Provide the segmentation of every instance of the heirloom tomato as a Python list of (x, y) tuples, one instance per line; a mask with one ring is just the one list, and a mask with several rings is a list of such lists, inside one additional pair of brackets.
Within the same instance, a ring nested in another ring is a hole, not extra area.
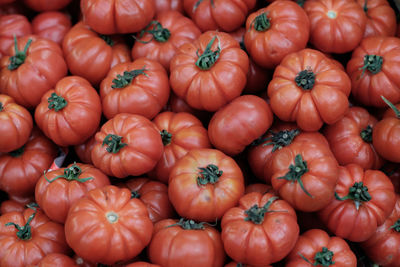
[(14, 35), (18, 38), (32, 33), (32, 27), (30, 23), (27, 18), (23, 15), (17, 14), (11, 14), (9, 15), (0, 15), (0, 59), (2, 55), (3, 56), (9, 55), (9, 48), (14, 45)]
[(184, 13), (183, 4), (183, 0), (156, 0), (155, 3), (156, 14), (166, 11), (172, 10), (177, 11), (183, 14)]
[(30, 8), (34, 10), (39, 12), (50, 11), (54, 11), (59, 10), (67, 6), (73, 0), (23, 0), (24, 4), (28, 6)]
[[(54, 266), (61, 267), (78, 267), (78, 266), (73, 259), (64, 254), (58, 253), (52, 253), (47, 255), (34, 267), (56, 267)], [(34, 266), (30, 266), (28, 267), (32, 267)]]
[(65, 35), (70, 30), (71, 26), (71, 19), (65, 14), (61, 12), (53, 11), (43, 12), (34, 17), (32, 21), (32, 29), (33, 33), (43, 38), (51, 40), (61, 45)]
[(23, 212), (28, 204), (34, 203), (35, 201), (33, 194), (27, 197), (22, 197), (13, 195), (9, 195), (9, 199), (8, 200), (4, 200), (1, 202), (0, 209), (0, 214), (4, 214), (12, 211)]
[[(94, 134), (88, 139), (84, 143), (77, 145), (74, 146), (74, 150), (76, 154), (82, 163), (91, 164), (93, 164), (91, 158), (91, 152), (94, 146), (95, 142), (95, 134)], [(97, 129), (96, 133), (98, 131)]]

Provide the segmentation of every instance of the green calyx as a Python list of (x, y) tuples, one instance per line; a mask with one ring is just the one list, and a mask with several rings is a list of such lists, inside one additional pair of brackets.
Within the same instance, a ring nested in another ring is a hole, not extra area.
[(306, 70), (300, 71), (295, 78), (295, 83), (296, 81), (297, 86), (305, 90), (311, 90), (313, 87), (315, 83), (315, 75), (311, 70), (307, 69)]
[(383, 96), (381, 96), (382, 100), (394, 111), (396, 118), (400, 119), (400, 111), (396, 106)]
[(166, 28), (163, 28), (160, 22), (156, 21), (151, 21), (148, 26), (140, 32), (139, 37), (139, 39), (143, 37), (145, 33), (148, 33), (152, 35), (151, 39), (147, 41), (143, 41), (138, 39), (134, 37), (136, 41), (140, 42), (145, 44), (151, 42), (153, 39), (158, 42), (162, 42), (163, 43), (168, 41), (171, 35), (170, 31)]
[(4, 108), (3, 103), (0, 102), (0, 112), (3, 111)]
[(198, 67), (202, 70), (207, 70), (211, 68), (216, 62), (218, 59), (220, 55), (221, 49), (220, 44), (218, 38), (218, 45), (217, 50), (213, 51), (212, 52), (211, 48), (214, 42), (218, 37), (219, 36), (214, 36), (211, 40), (207, 45), (204, 51), (200, 56), (197, 50), (196, 52), (196, 56), (197, 54), (198, 58), (195, 64)]
[(48, 179), (44, 173), (44, 176), (47, 182), (51, 183), (58, 179), (62, 178), (67, 180), (68, 181), (74, 181), (83, 182), (81, 183), (91, 180), (93, 180), (93, 177), (81, 178), (78, 177), (82, 174), (82, 169), (75, 163), (68, 168), (65, 168), (64, 171), (63, 175), (62, 175), (57, 176), (51, 180)]
[(124, 147), (128, 145), (126, 143), (122, 143), (122, 137), (117, 135), (112, 134), (108, 134), (104, 139), (102, 145), (102, 146), (106, 145), (109, 146), (105, 149), (110, 153), (117, 153)]
[(360, 68), (360, 70), (362, 69), (363, 70), (361, 76), (362, 77), (365, 73), (366, 69), (367, 70), (372, 74), (376, 74), (380, 72), (382, 67), (383, 61), (383, 57), (376, 55), (365, 55), (364, 58), (364, 63), (363, 67)]
[(204, 225), (208, 223), (203, 222), (197, 223), (193, 220), (186, 220), (183, 218), (182, 218), (176, 223), (168, 226), (166, 227), (180, 226), (182, 229), (187, 230), (204, 230), (205, 228), (205, 226)]
[(136, 199), (140, 198), (141, 195), (140, 194), (138, 191), (131, 191), (131, 199), (137, 198)]
[(28, 208), (31, 208), (35, 211), (29, 217), (25, 225), (24, 226), (20, 226), (17, 224), (16, 224), (13, 222), (6, 223), (5, 226), (13, 226), (18, 230), (16, 234), (19, 239), (22, 240), (30, 240), (32, 237), (32, 233), (30, 224), (32, 220), (33, 220), (35, 216), (37, 211), (36, 207), (33, 206)]
[(327, 267), (331, 265), (334, 265), (335, 263), (333, 260), (334, 253), (327, 248), (323, 246), (322, 251), (321, 251), (317, 253), (316, 254), (314, 258), (314, 263), (312, 263), (300, 253), (299, 254), (300, 257), (313, 266), (322, 266)]
[(167, 131), (168, 130), (163, 129), (160, 133), (162, 140), (164, 146), (165, 146), (171, 143), (172, 138), (172, 134)]
[(367, 4), (368, 0), (365, 0), (363, 7), (364, 12), (367, 13), (368, 11), (368, 9)]
[(66, 107), (68, 103), (62, 96), (58, 96), (56, 93), (52, 93), (50, 97), (48, 99), (48, 109), (54, 109), (56, 112), (61, 110), (65, 107)]
[(361, 137), (365, 142), (372, 143), (372, 131), (373, 129), (369, 124), (365, 129), (361, 131), (360, 135)]
[[(259, 15), (252, 21), (252, 25), (253, 25), (255, 30), (258, 31), (262, 31), (260, 32), (266, 31), (271, 27), (271, 23), (270, 18), (268, 18), (266, 13), (265, 12)], [(251, 26), (250, 27), (251, 29)]]
[(17, 39), (15, 35), (14, 34), (14, 39), (15, 55), (10, 57), (10, 64), (8, 65), (8, 69), (10, 70), (14, 70), (24, 63), (27, 56), (27, 51), (32, 42), (32, 39), (29, 39), (25, 46), (23, 51), (19, 51), (18, 48)]
[(295, 157), (295, 165), (291, 164), (289, 167), (289, 171), (287, 172), (285, 176), (279, 177), (276, 179), (284, 179), (288, 181), (295, 182), (299, 183), (299, 184), (302, 189), (309, 197), (313, 198), (313, 197), (305, 188), (301, 179), (302, 176), (309, 171), (307, 167), (307, 162), (302, 160), (302, 155), (298, 154)]
[(296, 2), (300, 7), (304, 7), (304, 4), (306, 0), (297, 0)]
[(115, 89), (116, 88), (124, 88), (132, 83), (132, 82), (137, 76), (142, 75), (148, 76), (145, 72), (146, 70), (144, 66), (142, 69), (135, 70), (129, 71), (124, 71), (123, 75), (118, 74), (116, 78), (112, 80), (112, 83), (111, 88)]
[(274, 196), (275, 197), (271, 197), (264, 206), (260, 207), (258, 205), (254, 205), (249, 209), (245, 211), (245, 214), (248, 216), (243, 220), (252, 222), (255, 224), (262, 224), (264, 220), (265, 214), (268, 212), (277, 212), (269, 209), (272, 204), (278, 197)]
[(9, 152), (9, 155), (15, 158), (19, 157), (23, 154), (25, 149), (25, 145), (23, 145), (23, 146), (13, 151)]
[(389, 228), (394, 230), (395, 230), (395, 231), (400, 233), (400, 219), (399, 219)]
[(214, 184), (218, 182), (219, 178), (223, 173), (223, 171), (218, 169), (218, 168), (216, 165), (210, 164), (205, 167), (199, 167), (200, 171), (199, 175), (197, 178), (197, 182), (198, 186), (202, 186), (208, 184)]
[(101, 34), (98, 36), (107, 43), (107, 45), (111, 46), (112, 47), (115, 43), (111, 38), (110, 36)]
[(262, 141), (270, 141), (264, 144), (262, 145), (264, 146), (273, 145), (272, 153), (273, 152), (277, 150), (287, 146), (291, 144), (295, 137), (300, 133), (300, 129), (295, 129), (293, 130), (284, 130), (277, 132), (270, 131), (271, 133), (271, 137), (266, 138)]
[(336, 199), (341, 201), (349, 199), (354, 201), (357, 210), (359, 210), (360, 205), (364, 202), (369, 202), (372, 198), (370, 194), (369, 194), (367, 186), (364, 186), (362, 181), (360, 182), (355, 182), (353, 186), (349, 188), (349, 194), (344, 197), (339, 197), (337, 193), (335, 191), (335, 197)]
[[(198, 0), (193, 7), (192, 12), (194, 13), (198, 7), (204, 0)], [(211, 6), (214, 8), (215, 7), (214, 2), (214, 0), (210, 0)]]

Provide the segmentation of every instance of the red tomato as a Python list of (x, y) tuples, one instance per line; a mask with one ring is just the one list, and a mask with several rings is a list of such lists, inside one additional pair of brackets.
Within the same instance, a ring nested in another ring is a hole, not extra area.
[(183, 14), (184, 13), (183, 4), (183, 0), (156, 0), (155, 3), (156, 14), (169, 10), (174, 10), (179, 12)]
[(122, 113), (117, 115), (112, 119), (103, 124), (100, 131), (95, 136), (95, 144), (92, 151), (91, 156), (94, 165), (108, 175), (123, 178), (130, 175), (135, 176), (141, 175), (153, 169), (163, 154), (163, 145), (161, 137), (158, 130), (152, 122), (146, 118), (140, 115)]
[(7, 15), (0, 16), (0, 59), (2, 55), (3, 56), (9, 55), (9, 48), (14, 45), (14, 35), (18, 38), (32, 33), (32, 27), (28, 20), (24, 15), (15, 14), (11, 14)]
[(244, 194), (244, 181), (242, 172), (240, 168), (234, 160), (220, 151), (215, 149), (192, 149), (175, 164), (170, 173), (168, 192), (170, 200), (178, 214), (183, 217), (194, 220), (211, 222), (221, 218), (226, 211), (237, 204), (238, 200)]
[(33, 126), (33, 122), (32, 117), (28, 110), (21, 106), (15, 103), (13, 98), (9, 96), (4, 94), (0, 94), (0, 134), (2, 137), (0, 140), (0, 152), (10, 152), (17, 149), (21, 147), (27, 142), (32, 131)]
[(0, 189), (12, 195), (21, 196), (30, 196), (34, 194), (35, 186), (42, 174), (49, 169), (58, 152), (55, 144), (48, 139), (41, 133), (39, 129), (34, 128), (29, 139), (22, 147), (7, 154), (0, 155)]
[(66, 255), (58, 253), (52, 253), (47, 255), (34, 267), (55, 267), (53, 266), (62, 267), (77, 267), (77, 266), (74, 260)]
[(313, 229), (301, 234), (295, 246), (286, 259), (286, 267), (303, 267), (316, 266), (349, 267), (353, 267), (357, 266), (357, 260), (356, 256), (352, 251), (346, 241), (339, 237), (334, 236), (330, 237), (325, 231), (318, 229)]
[(86, 196), (77, 201), (70, 209), (65, 224), (66, 240), (70, 247), (80, 256), (92, 262), (99, 262), (105, 264), (112, 264), (118, 261), (128, 260), (136, 256), (149, 244), (154, 226), (148, 216), (148, 212), (146, 206), (139, 200), (131, 197), (131, 193), (128, 189), (111, 186), (104, 186), (106, 187), (94, 189), (88, 192)]
[(146, 262), (144, 262), (140, 261), (142, 262), (137, 262), (126, 265), (126, 267), (161, 267), (160, 265), (148, 263)]
[(340, 0), (307, 0), (304, 5), (304, 9), (310, 20), (311, 27), (310, 42), (312, 44), (319, 50), (330, 53), (341, 53), (350, 52), (358, 46), (364, 35), (367, 19), (367, 17), (362, 8), (356, 1)]
[(238, 0), (234, 1), (228, 0), (183, 0), (184, 4), (184, 8), (187, 13), (203, 32), (210, 30), (221, 30), (225, 32), (231, 32), (239, 28), (245, 21), (250, 10), (254, 8), (256, 4), (256, 0)]
[(200, 36), (197, 40), (192, 43), (186, 43), (180, 47), (175, 57), (172, 59), (170, 67), (170, 81), (171, 87), (177, 96), (182, 98), (192, 107), (197, 109), (210, 111), (214, 112), (241, 94), (246, 83), (246, 76), (249, 66), (249, 62), (248, 57), (244, 51), (240, 49), (239, 43), (227, 33), (222, 32), (208, 31)]
[(137, 59), (141, 57), (145, 57), (151, 60), (157, 61), (162, 64), (165, 69), (169, 72), (170, 62), (177, 52), (180, 46), (186, 43), (190, 43), (197, 39), (202, 33), (194, 23), (194, 22), (177, 11), (165, 11), (159, 13), (155, 19), (144, 29), (136, 35), (136, 40), (132, 48), (132, 58)]
[(0, 214), (3, 214), (14, 211), (19, 212), (23, 212), (25, 209), (27, 204), (35, 203), (34, 196), (22, 197), (11, 195), (9, 195), (9, 199), (7, 200), (2, 201), (0, 207)]
[(286, 1), (277, 1), (264, 8), (260, 9), (247, 17), (246, 24), (246, 32), (244, 36), (244, 42), (246, 49), (251, 57), (259, 66), (271, 69), (277, 66), (286, 55), (300, 50), (305, 48), (309, 38), (310, 30), (309, 20), (306, 14), (302, 8), (294, 2)]
[(91, 158), (91, 152), (95, 144), (95, 134), (93, 135), (83, 143), (79, 145), (75, 145), (74, 148), (74, 150), (81, 162), (88, 164), (93, 164)]
[(162, 182), (168, 184), (170, 172), (176, 162), (192, 149), (197, 148), (212, 148), (208, 136), (207, 131), (196, 117), (188, 113), (184, 112), (175, 113), (167, 111), (159, 114), (155, 117), (153, 121), (160, 133), (164, 146), (164, 152), (162, 157), (158, 162), (154, 169), (149, 174), (149, 176)]
[(393, 103), (398, 103), (400, 100), (400, 78), (393, 74), (400, 71), (400, 38), (377, 36), (363, 39), (359, 47), (354, 50), (351, 58), (347, 64), (346, 70), (352, 81), (352, 94), (356, 100), (367, 106), (384, 107), (387, 106), (380, 96), (383, 96)]
[(52, 221), (40, 210), (34, 210), (30, 207), (21, 212), (10, 212), (0, 216), (0, 248), (0, 265), (6, 267), (24, 267), (38, 264), (40, 260), (50, 253), (67, 253), (69, 249), (65, 241), (64, 228), (61, 224), (56, 223)]
[(65, 14), (60, 12), (52, 11), (47, 12), (43, 12), (34, 17), (32, 21), (32, 27), (33, 33), (43, 38), (51, 40), (61, 45), (65, 35), (70, 30), (71, 26), (71, 19)]
[(41, 101), (35, 110), (35, 120), (40, 129), (54, 142), (60, 146), (65, 146), (82, 144), (95, 133), (99, 126), (101, 117), (101, 103), (100, 98), (96, 91), (87, 80), (77, 76), (68, 76), (58, 81), (54, 89), (46, 92), (43, 96)]
[(83, 15), (83, 21), (95, 31), (102, 34), (132, 33), (141, 31), (152, 19), (155, 13), (155, 0), (133, 0), (129, 1), (119, 0), (112, 1), (106, 0), (82, 0), (80, 3), (81, 11)]
[(359, 107), (351, 107), (343, 118), (334, 124), (326, 126), (324, 130), (324, 134), (328, 141), (331, 149), (337, 160), (340, 165), (346, 165), (352, 163), (358, 164), (365, 169), (379, 169), (383, 164), (383, 160), (377, 153), (372, 144), (372, 136), (377, 119), (368, 113), (366, 109)]
[(39, 12), (52, 11), (59, 10), (67, 6), (72, 0), (23, 0), (25, 5), (34, 10)]
[(375, 233), (367, 240), (360, 244), (370, 259), (381, 266), (394, 267), (399, 266), (400, 260), (400, 253), (399, 249), (400, 245), (400, 198), (398, 194), (396, 197), (396, 203), (394, 208), (390, 216), (386, 219), (384, 223), (378, 227)]
[(354, 242), (361, 242), (366, 240), (372, 236), (376, 230), (378, 226), (382, 225), (392, 211), (396, 201), (396, 197), (393, 186), (390, 180), (383, 172), (375, 170), (366, 170), (365, 172), (361, 166), (354, 164), (350, 164), (344, 167), (339, 167), (339, 176), (335, 192), (335, 198), (325, 207), (319, 211), (319, 216), (326, 226), (336, 235)]
[(74, 75), (80, 76), (86, 79), (94, 85), (98, 85), (106, 76), (110, 69), (117, 64), (131, 61), (130, 52), (129, 48), (123, 41), (123, 39), (117, 36), (113, 36), (99, 35), (82, 22), (78, 22), (66, 34), (63, 41), (62, 46), (65, 58), (70, 72)]
[(43, 95), (49, 90), (53, 88), (60, 79), (67, 75), (67, 66), (64, 60), (63, 53), (59, 45), (49, 40), (32, 35), (28, 35), (15, 40), (15, 48), (11, 48), (12, 53), (8, 56), (2, 58), (0, 62), (0, 92), (9, 95), (14, 98), (16, 102), (28, 108), (33, 108), (38, 105)]
[(268, 130), (272, 124), (273, 120), (273, 115), (267, 102), (263, 99), (257, 96), (251, 95), (244, 95), (238, 97), (214, 113), (208, 126), (208, 135), (212, 144), (218, 149), (231, 156), (237, 155), (255, 140)]
[(168, 101), (170, 90), (167, 73), (160, 63), (156, 61), (144, 58), (140, 58), (132, 62), (121, 63), (116, 65), (110, 70), (105, 78), (100, 85), (100, 95), (104, 114), (109, 120), (120, 113), (138, 114), (150, 119), (154, 118)]
[(343, 117), (347, 111), (349, 104), (348, 99), (351, 89), (351, 81), (345, 72), (322, 53), (316, 50), (310, 49), (303, 49), (301, 51), (287, 55), (275, 70), (272, 81), (268, 84), (268, 93), (272, 110), (277, 117), (284, 121), (295, 121), (301, 129), (308, 131), (315, 131), (320, 129), (324, 123), (331, 124), (335, 123)]
[(263, 195), (255, 192), (244, 195), (240, 200), (238, 207), (234, 207), (228, 210), (224, 215), (221, 222), (222, 234), (221, 232), (222, 239), (226, 253), (234, 260), (241, 263), (258, 266), (264, 266), (282, 260), (292, 249), (296, 243), (299, 233), (299, 227), (296, 220), (296, 214), (293, 208), (284, 200), (278, 200), (278, 197), (268, 193)]
[(225, 253), (220, 234), (217, 230), (205, 223), (197, 223), (192, 220), (180, 220), (166, 219), (155, 224), (152, 240), (148, 248), (148, 253), (150, 261), (165, 267), (205, 267), (203, 266), (217, 267), (222, 266), (225, 260)]

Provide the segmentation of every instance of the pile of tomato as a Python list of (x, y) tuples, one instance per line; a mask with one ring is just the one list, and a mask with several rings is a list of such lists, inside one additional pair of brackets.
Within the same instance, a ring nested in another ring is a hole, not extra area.
[(0, 0), (0, 267), (41, 266), (76, 266), (249, 267), (286, 266), (290, 267), (323, 266), (400, 266), (400, 28), (398, 22), (400, 2), (390, 0), (50, 0)]

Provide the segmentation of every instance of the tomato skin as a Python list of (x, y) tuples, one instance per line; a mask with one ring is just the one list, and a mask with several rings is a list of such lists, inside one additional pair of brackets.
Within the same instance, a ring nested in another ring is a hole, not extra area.
[(72, 0), (24, 0), (24, 4), (28, 6), (30, 8), (36, 11), (41, 12), (50, 11), (54, 11), (59, 10), (67, 6)]
[(268, 130), (272, 124), (273, 120), (273, 114), (267, 102), (260, 97), (252, 95), (245, 95), (235, 98), (234, 100), (215, 112), (208, 126), (208, 135), (212, 144), (218, 149), (230, 156), (236, 155), (243, 151), (246, 147)]
[[(168, 100), (170, 92), (167, 73), (160, 63), (144, 58), (140, 58), (132, 62), (128, 62), (117, 64), (110, 70), (105, 78), (100, 85), (100, 95), (104, 114), (109, 120), (120, 113), (138, 114), (150, 119), (154, 118), (161, 110)], [(120, 88), (112, 88), (115, 86), (114, 79), (117, 79), (117, 75), (123, 76), (125, 71), (129, 72), (144, 69), (142, 74), (135, 77), (130, 84)]]
[(357, 266), (357, 260), (356, 256), (352, 251), (346, 241), (339, 237), (334, 236), (330, 236), (325, 231), (318, 229), (312, 229), (303, 233), (299, 238), (295, 246), (286, 259), (286, 267), (311, 267), (313, 265), (304, 260), (299, 254), (303, 256), (313, 264), (318, 263), (314, 259), (317, 253), (323, 251), (323, 247), (327, 248), (329, 251), (333, 252), (333, 257), (329, 266), (336, 267), (353, 267)]
[(65, 14), (60, 12), (54, 11), (47, 12), (43, 12), (34, 17), (32, 21), (32, 29), (33, 33), (43, 38), (51, 40), (61, 45), (65, 35), (70, 30), (71, 26), (71, 19)]
[(156, 14), (158, 14), (165, 11), (172, 10), (177, 11), (183, 14), (184, 13), (183, 4), (183, 0), (156, 0), (155, 3)]
[[(303, 9), (296, 3), (289, 1), (277, 1), (264, 8), (260, 9), (248, 16), (246, 22), (246, 32), (244, 36), (244, 44), (250, 56), (259, 66), (270, 69), (275, 68), (287, 54), (298, 51), (305, 48), (309, 38), (310, 30), (309, 20)], [(271, 23), (270, 28), (264, 31), (257, 31), (254, 27), (254, 19), (265, 12)]]
[(265, 215), (261, 223), (257, 224), (250, 220), (246, 221), (247, 216), (245, 212), (255, 205), (262, 207), (275, 196), (269, 193), (263, 194), (254, 192), (244, 195), (240, 200), (238, 206), (230, 209), (224, 214), (221, 223), (222, 230), (221, 235), (226, 253), (235, 261), (256, 266), (264, 266), (278, 261), (284, 258), (293, 248), (299, 235), (299, 227), (296, 220), (296, 214), (293, 208), (284, 200), (274, 200)]
[(211, 148), (211, 144), (208, 137), (207, 131), (199, 120), (194, 116), (185, 112), (176, 113), (167, 111), (158, 114), (153, 121), (160, 133), (164, 130), (171, 135), (170, 139), (165, 135), (161, 134), (164, 146), (164, 152), (162, 157), (158, 162), (154, 169), (149, 174), (149, 176), (162, 182), (168, 184), (171, 170), (177, 161), (185, 155), (189, 150), (196, 148)]
[(6, 223), (12, 222), (20, 226), (24, 226), (28, 220), (28, 219), (34, 212), (32, 208), (27, 208), (22, 212), (12, 212), (4, 214), (0, 217), (0, 247), (2, 248), (0, 251), (0, 265), (6, 267), (23, 267), (31, 265), (36, 265), (42, 258), (51, 253), (67, 253), (69, 249), (66, 243), (65, 238), (64, 230), (63, 226), (50, 220), (42, 211), (38, 210), (32, 221), (30, 222), (32, 237), (28, 240), (21, 240), (16, 236), (17, 231), (13, 225), (5, 226)]
[(364, 250), (370, 259), (381, 266), (395, 267), (399, 265), (400, 259), (400, 253), (398, 249), (400, 245), (400, 234), (396, 228), (391, 228), (400, 218), (400, 199), (399, 195), (396, 195), (396, 203), (393, 210), (391, 214), (385, 221), (382, 225), (378, 227), (375, 233), (366, 241), (361, 243), (361, 246)]
[(131, 60), (129, 47), (124, 43), (122, 39), (117, 36), (109, 37), (113, 45), (111, 46), (95, 32), (82, 22), (77, 22), (67, 33), (64, 38), (62, 45), (63, 50), (69, 71), (74, 75), (80, 76), (88, 80), (93, 85), (98, 85), (106, 76), (109, 70), (114, 66), (120, 63), (132, 61)]
[(66, 255), (58, 253), (52, 253), (47, 255), (38, 263), (37, 267), (50, 267), (54, 266), (61, 267), (75, 267), (79, 266), (75, 264), (74, 260), (69, 257)]
[(83, 15), (83, 21), (95, 31), (102, 34), (118, 34), (116, 33), (124, 34), (137, 32), (146, 27), (153, 17), (155, 13), (155, 0), (138, 0), (128, 1), (118, 0), (114, 1), (104, 0), (82, 0), (80, 4), (81, 11)]
[[(378, 169), (382, 166), (384, 161), (377, 153), (372, 143), (372, 136), (377, 120), (374, 116), (370, 115), (368, 111), (361, 107), (352, 106), (343, 118), (334, 124), (326, 126), (324, 130), (324, 134), (328, 141), (331, 149), (339, 164), (343, 166), (352, 163), (358, 164), (365, 169)], [(365, 131), (369, 125), (371, 128), (371, 132)], [(364, 131), (365, 137), (361, 137)]]
[[(393, 74), (400, 70), (400, 62), (399, 58), (400, 52), (400, 38), (392, 37), (374, 36), (376, 37), (366, 37), (353, 52), (351, 58), (347, 64), (346, 70), (352, 82), (352, 94), (357, 101), (364, 105), (378, 107), (386, 107), (385, 102), (380, 98), (383, 96), (393, 103), (398, 103), (400, 100), (400, 78)], [(374, 74), (367, 68), (363, 74), (364, 61), (366, 55), (376, 55), (382, 57), (383, 64), (382, 62), (380, 71)]]
[[(137, 115), (124, 113), (120, 113), (102, 125), (101, 130), (95, 134), (95, 144), (92, 151), (91, 156), (94, 165), (98, 168), (102, 170), (105, 174), (119, 178), (123, 178), (130, 175), (135, 176), (141, 175), (153, 169), (161, 157), (163, 152), (163, 145), (162, 140), (158, 131), (154, 124), (149, 120), (141, 115)], [(121, 142), (127, 144), (115, 153), (108, 152), (106, 145), (102, 145), (107, 135), (111, 134), (122, 137)]]
[(203, 32), (210, 30), (221, 30), (225, 32), (232, 32), (239, 28), (245, 21), (248, 14), (256, 5), (256, 0), (239, 0), (235, 1), (225, 0), (202, 1), (194, 0), (183, 0), (184, 8), (186, 12), (198, 26), (201, 30)]
[(134, 192), (139, 194), (139, 199), (146, 205), (149, 215), (150, 220), (155, 223), (161, 220), (173, 217), (175, 215), (174, 210), (169, 200), (168, 195), (168, 187), (164, 184), (157, 181), (153, 181), (147, 178), (132, 178), (126, 182), (118, 185), (121, 187), (125, 187), (129, 189), (132, 193)]
[[(233, 159), (217, 149), (196, 148), (191, 150), (179, 160), (175, 164), (170, 173), (168, 192), (170, 200), (178, 214), (182, 217), (195, 220), (209, 222), (213, 222), (217, 219), (221, 218), (228, 209), (236, 205), (239, 199), (244, 194), (244, 179), (241, 169)], [(206, 178), (200, 172), (199, 168), (205, 168), (210, 165), (215, 165), (222, 173), (214, 184), (209, 183), (198, 185), (198, 177)]]
[(37, 181), (41, 176), (51, 165), (58, 152), (56, 145), (43, 135), (40, 130), (35, 127), (32, 132), (32, 133), (27, 142), (20, 151), (15, 151), (15, 153), (0, 155), (0, 189), (12, 195), (25, 197), (33, 195)]
[[(192, 42), (198, 38), (202, 33), (194, 23), (194, 22), (177, 11), (165, 11), (157, 14), (155, 21), (159, 22), (163, 28), (169, 30), (170, 34), (169, 38), (166, 41), (163, 39), (159, 41), (153, 37), (153, 35), (147, 32), (143, 32), (143, 37), (141, 32), (136, 35), (137, 39), (132, 48), (131, 52), (133, 60), (141, 57), (145, 57), (151, 60), (159, 61), (168, 72), (170, 67), (170, 62), (177, 52), (178, 48), (183, 44)], [(155, 26), (146, 29), (149, 30), (154, 30)]]
[(11, 195), (9, 195), (9, 199), (7, 200), (2, 201), (0, 205), (0, 214), (3, 214), (14, 211), (19, 212), (23, 212), (25, 209), (27, 204), (29, 204), (35, 202), (34, 197), (35, 196), (22, 197)]
[(161, 267), (161, 266), (157, 264), (153, 264), (141, 261), (139, 262), (137, 262), (126, 265), (126, 267)]
[(362, 39), (365, 31), (367, 21), (367, 17), (362, 8), (356, 1), (338, 0), (313, 0), (304, 2), (304, 9), (309, 18), (311, 27), (310, 42), (312, 44), (320, 51), (331, 53), (344, 53), (349, 52), (356, 48)]
[(275, 191), (274, 190), (271, 185), (264, 184), (260, 183), (254, 183), (246, 186), (245, 190), (245, 194), (251, 193), (254, 192), (258, 192), (262, 194), (268, 193), (272, 194), (277, 195)]
[[(150, 241), (153, 229), (153, 225), (148, 216), (148, 212), (146, 207), (139, 199), (131, 199), (131, 194), (129, 190), (125, 188), (119, 188), (115, 186), (104, 186), (106, 187), (94, 189), (88, 192), (86, 196), (77, 201), (70, 209), (65, 224), (66, 240), (70, 247), (79, 255), (85, 259), (94, 262), (99, 262), (105, 264), (112, 264), (116, 262), (131, 259), (140, 253)], [(92, 235), (93, 231), (99, 234)]]
[[(180, 47), (175, 57), (172, 59), (170, 67), (170, 84), (172, 89), (177, 96), (184, 99), (188, 105), (196, 109), (205, 110), (213, 112), (240, 95), (242, 92), (246, 83), (246, 77), (249, 66), (249, 60), (247, 55), (244, 51), (240, 49), (239, 43), (227, 33), (213, 31), (209, 31), (202, 34), (197, 40), (192, 43), (186, 43)], [(212, 43), (211, 50), (216, 52), (219, 45), (221, 49), (218, 59), (208, 70), (203, 70), (194, 63), (199, 59), (198, 55), (202, 55), (210, 41), (212, 41), (215, 36), (219, 37)]]
[(95, 134), (93, 134), (90, 138), (85, 141), (84, 143), (77, 145), (74, 146), (74, 150), (78, 157), (80, 161), (80, 162), (93, 165), (91, 158), (91, 152), (95, 144)]
[[(322, 53), (316, 50), (310, 49), (305, 49), (298, 52), (287, 55), (275, 70), (272, 81), (268, 84), (268, 95), (270, 99), (271, 108), (275, 115), (284, 121), (295, 121), (302, 130), (309, 131), (315, 131), (320, 129), (324, 123), (331, 124), (335, 123), (343, 117), (347, 111), (349, 104), (348, 99), (351, 89), (351, 81), (345, 72)], [(296, 80), (301, 78), (307, 70), (307, 75), (314, 76), (304, 78), (308, 82), (306, 86), (301, 86)]]
[(225, 254), (220, 233), (212, 227), (205, 224), (203, 230), (184, 229), (180, 226), (171, 226), (179, 221), (178, 220), (170, 219), (166, 219), (156, 223), (154, 227), (153, 236), (150, 244), (148, 248), (148, 255), (151, 262), (166, 267), (173, 267), (177, 266), (184, 267), (199, 267), (206, 266), (215, 267), (222, 266), (225, 260)]
[[(94, 134), (99, 127), (101, 116), (101, 103), (100, 98), (96, 91), (87, 80), (77, 76), (68, 76), (58, 81), (54, 89), (46, 92), (43, 96), (41, 101), (35, 110), (35, 120), (40, 129), (54, 142), (60, 146), (78, 145), (84, 142)], [(53, 98), (53, 93), (62, 98), (68, 103), (58, 111), (56, 106), (50, 107), (51, 102), (57, 104), (58, 99)]]
[(11, 14), (9, 15), (4, 15), (0, 16), (0, 59), (2, 55), (3, 56), (9, 55), (9, 48), (14, 45), (14, 34), (18, 38), (32, 33), (32, 27), (28, 20), (24, 15), (16, 14)]
[(396, 197), (393, 186), (390, 180), (383, 172), (375, 170), (366, 170), (365, 172), (361, 166), (354, 164), (350, 164), (344, 167), (339, 167), (339, 176), (335, 191), (340, 198), (344, 197), (349, 193), (349, 189), (353, 186), (355, 182), (363, 182), (363, 185), (366, 186), (371, 197), (371, 200), (365, 202), (361, 201), (358, 211), (354, 201), (351, 199), (341, 201), (335, 198), (324, 208), (318, 212), (319, 216), (324, 224), (337, 236), (341, 237), (354, 242), (362, 242), (371, 237), (376, 230), (378, 226), (382, 225), (392, 211), (396, 201)]
[[(53, 88), (58, 81), (67, 75), (67, 66), (60, 46), (52, 41), (32, 35), (28, 35), (18, 39), (18, 50), (23, 51), (29, 39), (33, 40), (27, 51), (27, 56), (22, 64), (16, 69), (12, 70), (8, 69), (10, 62), (10, 56), (3, 57), (0, 62), (0, 89), (1, 93), (9, 95), (14, 98), (17, 103), (31, 110), (38, 105), (44, 93)], [(13, 45), (10, 49), (12, 55), (16, 55)]]

